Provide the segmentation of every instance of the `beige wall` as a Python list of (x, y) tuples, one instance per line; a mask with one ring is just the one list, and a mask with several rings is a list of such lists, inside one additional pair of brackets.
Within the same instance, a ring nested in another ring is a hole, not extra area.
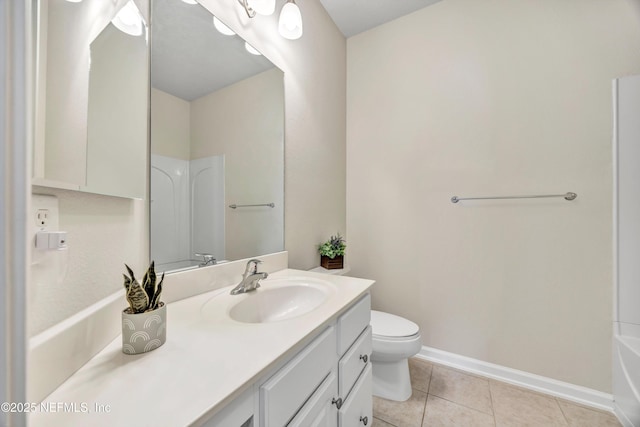
[[(640, 28), (629, 3), (623, 0), (509, 1), (446, 0), (348, 40), (347, 155), (347, 225), (351, 274), (378, 280), (373, 291), (373, 307), (406, 316), (421, 325), (424, 345), (607, 392), (611, 389), (612, 252), (612, 135), (611, 78), (640, 71)], [(571, 203), (562, 199), (450, 203), (452, 195), (467, 196), (561, 193), (575, 191), (579, 198)]]
[(58, 199), (59, 207), (59, 230), (66, 230), (69, 249), (67, 253), (55, 257), (57, 262), (63, 263), (66, 255), (68, 262), (68, 269), (61, 283), (57, 283), (57, 277), (44, 277), (42, 283), (35, 281), (36, 275), (32, 273), (28, 296), (28, 319), (29, 335), (33, 336), (123, 288), (122, 276), (125, 262), (141, 275), (147, 269), (149, 256), (148, 251), (147, 201), (104, 196), (76, 191), (59, 190), (42, 187), (34, 187), (33, 193), (55, 195)]
[(191, 114), (191, 106), (190, 102), (184, 100), (154, 88), (151, 88), (151, 137), (153, 142), (151, 145), (151, 153), (183, 160), (191, 160), (190, 142), (191, 140), (190, 120)]
[[(283, 74), (279, 69), (273, 68), (191, 102), (191, 127), (192, 131), (191, 148), (192, 159), (224, 154), (225, 185), (225, 258), (234, 260), (282, 250), (283, 240), (283, 182), (284, 158), (283, 145), (284, 101)], [(226, 206), (232, 204), (254, 204), (275, 203), (275, 208), (245, 209), (230, 210)]]
[(304, 24), (304, 33), (301, 39), (293, 41), (282, 38), (277, 31), (278, 12), (269, 17), (259, 16), (250, 21), (236, 2), (222, 2), (215, 0), (202, 0), (201, 3), (260, 51), (285, 73), (285, 249), (289, 251), (289, 265), (293, 268), (308, 269), (319, 265), (318, 243), (327, 239), (330, 234), (346, 230), (345, 211), (346, 198), (345, 194), (346, 164), (345, 158), (346, 108), (346, 41), (318, 1), (299, 2)]

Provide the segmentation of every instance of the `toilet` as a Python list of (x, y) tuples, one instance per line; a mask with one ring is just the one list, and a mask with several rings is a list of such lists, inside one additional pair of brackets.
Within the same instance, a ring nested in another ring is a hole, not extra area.
[(418, 325), (404, 318), (388, 313), (371, 310), (372, 344), (372, 350), (371, 359), (373, 371), (373, 395), (389, 400), (400, 401), (405, 401), (411, 397), (412, 391), (409, 373), (408, 358), (413, 356), (420, 351), (422, 343)]

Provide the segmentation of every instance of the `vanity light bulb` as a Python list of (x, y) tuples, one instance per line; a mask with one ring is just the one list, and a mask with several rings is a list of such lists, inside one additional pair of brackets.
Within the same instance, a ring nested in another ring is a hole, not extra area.
[(215, 16), (213, 18), (213, 22), (214, 26), (218, 31), (224, 35), (235, 35), (236, 33), (223, 23)]
[(132, 0), (129, 0), (118, 12), (111, 22), (113, 23), (116, 28), (125, 33), (134, 36), (138, 36), (142, 34), (142, 19), (137, 8)]
[(250, 53), (254, 55), (261, 56), (261, 53), (252, 46), (246, 42), (245, 43), (245, 49)]
[(274, 13), (276, 4), (276, 0), (249, 0), (249, 6), (257, 13), (261, 15), (270, 15)]
[(300, 9), (293, 0), (289, 0), (283, 7), (279, 19), (279, 32), (282, 37), (292, 40), (299, 39), (302, 34), (302, 21)]
[(83, 1), (81, 0), (66, 0), (67, 2), (74, 3), (79, 3)]
[(185, 3), (191, 5), (196, 5), (197, 3), (197, 1), (195, 0), (181, 0)]

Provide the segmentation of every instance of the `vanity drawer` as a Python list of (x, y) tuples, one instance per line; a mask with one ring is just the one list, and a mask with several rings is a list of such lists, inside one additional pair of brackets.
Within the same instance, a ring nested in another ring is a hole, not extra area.
[(339, 383), (339, 396), (346, 400), (348, 395), (364, 368), (369, 365), (372, 349), (372, 331), (371, 326), (368, 326), (358, 339), (342, 358), (339, 363), (339, 369), (338, 373)]
[(371, 426), (373, 422), (372, 405), (373, 398), (372, 395), (372, 368), (369, 362), (364, 371), (356, 383), (349, 396), (338, 413), (338, 427), (354, 427)]
[(339, 317), (337, 324), (338, 328), (338, 355), (343, 355), (356, 339), (369, 324), (371, 315), (370, 310), (370, 303), (371, 299), (369, 294), (367, 294), (351, 308)]
[(308, 345), (264, 384), (259, 387), (260, 402), (262, 423), (263, 427), (282, 427), (292, 418), (327, 376), (336, 363), (336, 336), (335, 329), (332, 325), (324, 331), (321, 335)]

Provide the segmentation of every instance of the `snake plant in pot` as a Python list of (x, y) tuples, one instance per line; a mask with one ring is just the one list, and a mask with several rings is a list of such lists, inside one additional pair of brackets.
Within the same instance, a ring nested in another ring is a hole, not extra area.
[(160, 301), (164, 272), (158, 283), (153, 260), (142, 279), (142, 283), (137, 281), (131, 268), (125, 264), (128, 274), (124, 274), (124, 285), (129, 306), (122, 313), (122, 326), (123, 352), (127, 354), (138, 354), (147, 352), (159, 347), (166, 341), (166, 304)]
[(318, 250), (321, 256), (321, 266), (327, 269), (342, 269), (344, 265), (344, 256), (346, 247), (346, 243), (343, 237), (337, 232), (336, 236), (331, 236), (329, 240), (319, 245)]

